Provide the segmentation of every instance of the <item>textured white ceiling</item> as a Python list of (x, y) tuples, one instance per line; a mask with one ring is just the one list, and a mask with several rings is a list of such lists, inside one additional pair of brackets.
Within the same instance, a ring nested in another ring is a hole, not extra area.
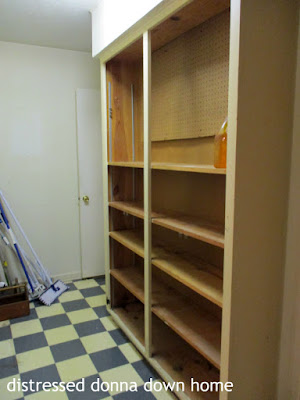
[(89, 12), (97, 6), (99, 0), (0, 0), (0, 41), (5, 41), (37, 45), (51, 47), (83, 51), (91, 51), (92, 46), (91, 23), (91, 16)]

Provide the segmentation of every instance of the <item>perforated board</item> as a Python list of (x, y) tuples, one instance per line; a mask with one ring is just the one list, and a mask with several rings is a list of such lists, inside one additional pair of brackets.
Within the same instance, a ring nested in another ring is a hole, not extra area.
[(153, 53), (152, 58), (152, 141), (159, 141), (213, 136), (220, 128), (227, 114), (228, 92), (229, 46), (229, 11), (226, 11), (186, 33)]

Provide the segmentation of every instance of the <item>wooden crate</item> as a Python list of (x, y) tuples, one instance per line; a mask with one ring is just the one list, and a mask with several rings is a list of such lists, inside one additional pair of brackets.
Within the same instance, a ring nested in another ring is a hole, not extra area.
[(0, 289), (0, 321), (6, 320), (23, 316), (29, 315), (30, 312), (28, 294), (26, 284), (22, 284), (14, 286)]

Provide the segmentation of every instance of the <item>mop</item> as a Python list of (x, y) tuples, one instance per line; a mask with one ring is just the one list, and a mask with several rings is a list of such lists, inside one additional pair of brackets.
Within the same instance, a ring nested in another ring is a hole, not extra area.
[[(43, 266), (21, 226), (10, 207), (2, 192), (0, 191), (0, 214), (13, 245), (14, 250), (19, 260), (27, 280), (30, 297), (31, 300), (38, 298), (44, 304), (49, 306), (64, 292), (70, 288), (60, 280), (57, 280), (54, 284), (47, 270)], [(4, 209), (1, 203), (1, 201), (4, 203), (11, 216), (30, 249), (35, 261), (32, 261), (18, 242), (12, 230)], [(1, 233), (1, 236), (7, 246), (11, 244), (6, 237)], [(2, 222), (0, 218), (0, 226)]]

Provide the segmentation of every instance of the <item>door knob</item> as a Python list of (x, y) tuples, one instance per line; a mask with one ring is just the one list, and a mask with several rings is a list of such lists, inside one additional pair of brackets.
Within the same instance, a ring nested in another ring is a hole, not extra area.
[(85, 203), (88, 203), (89, 201), (89, 196), (85, 195), (84, 195), (82, 199)]

